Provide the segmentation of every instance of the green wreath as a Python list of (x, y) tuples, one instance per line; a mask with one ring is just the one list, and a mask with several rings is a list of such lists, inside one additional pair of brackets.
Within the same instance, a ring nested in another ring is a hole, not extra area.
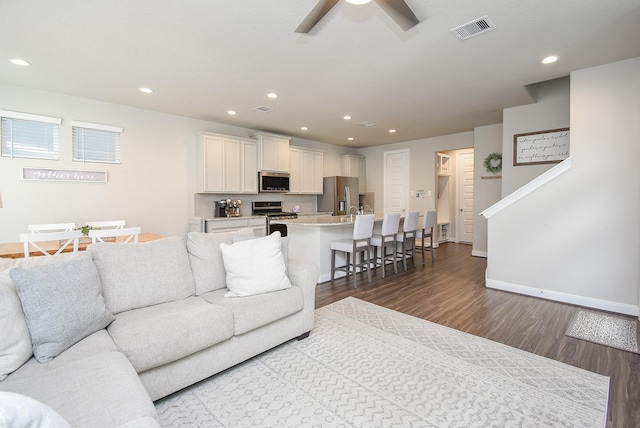
[(483, 164), (487, 171), (492, 173), (496, 173), (502, 171), (502, 153), (496, 153), (492, 153), (487, 156), (484, 160)]

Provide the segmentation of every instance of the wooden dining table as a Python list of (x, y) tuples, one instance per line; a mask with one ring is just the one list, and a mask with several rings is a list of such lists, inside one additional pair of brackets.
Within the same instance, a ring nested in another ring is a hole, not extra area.
[[(0, 258), (24, 258), (24, 244), (21, 242), (12, 242), (10, 243), (0, 243)], [(44, 241), (37, 244), (49, 253), (54, 254), (60, 247), (60, 243), (57, 241)], [(164, 236), (149, 232), (142, 232), (138, 237), (138, 242), (146, 242), (164, 238)], [(30, 256), (44, 256), (39, 250), (33, 248), (30, 252)], [(78, 248), (79, 251), (84, 251), (91, 243), (84, 243), (79, 243)], [(124, 242), (127, 238), (126, 236), (116, 237), (115, 243)], [(73, 251), (73, 246), (71, 245), (63, 250), (63, 252), (69, 252)]]

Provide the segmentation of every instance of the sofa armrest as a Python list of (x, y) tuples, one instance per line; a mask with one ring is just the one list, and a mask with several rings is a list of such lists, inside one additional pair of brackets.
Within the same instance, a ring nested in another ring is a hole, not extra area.
[(302, 290), (304, 298), (304, 310), (307, 315), (304, 322), (306, 331), (310, 331), (313, 326), (313, 318), (315, 310), (315, 288), (319, 278), (319, 268), (314, 264), (295, 259), (289, 259), (287, 273), (292, 285), (298, 287)]

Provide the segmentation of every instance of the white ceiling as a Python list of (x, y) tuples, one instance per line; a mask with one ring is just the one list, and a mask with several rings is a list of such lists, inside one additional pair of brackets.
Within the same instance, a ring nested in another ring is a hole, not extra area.
[[(0, 82), (52, 91), (335, 144), (362, 147), (468, 131), (475, 127), (502, 122), (502, 109), (533, 102), (524, 86), (568, 75), (571, 71), (640, 56), (640, 0), (519, 0), (405, 0), (422, 22), (404, 33), (375, 2), (359, 7), (340, 1), (308, 35), (293, 32), (318, 0), (54, 0), (0, 0)], [(488, 14), (497, 29), (462, 42), (450, 33), (450, 29)], [(19, 57), (32, 62), (31, 68), (17, 67), (5, 59)], [(561, 57), (554, 65), (544, 66), (538, 62), (550, 53)], [(274, 108), (269, 114), (251, 111), (260, 105)], [(144, 86), (156, 90), (149, 96), (136, 89)], [(272, 90), (280, 95), (275, 101), (265, 97)], [(357, 124), (364, 120), (376, 124), (369, 128)], [(239, 113), (232, 117), (225, 113), (231, 108)], [(351, 121), (341, 119), (349, 113)]]

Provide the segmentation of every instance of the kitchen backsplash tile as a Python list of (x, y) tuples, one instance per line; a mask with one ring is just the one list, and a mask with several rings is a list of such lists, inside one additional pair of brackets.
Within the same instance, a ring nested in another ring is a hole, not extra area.
[(295, 207), (299, 207), (299, 213), (312, 212), (316, 212), (317, 200), (316, 195), (298, 195), (276, 194), (258, 194), (254, 195), (240, 194), (222, 194), (196, 193), (194, 196), (194, 217), (210, 218), (214, 217), (215, 205), (215, 201), (230, 199), (240, 199), (242, 203), (240, 208), (242, 216), (252, 216), (251, 209), (253, 201), (282, 201), (284, 212), (294, 211)]

